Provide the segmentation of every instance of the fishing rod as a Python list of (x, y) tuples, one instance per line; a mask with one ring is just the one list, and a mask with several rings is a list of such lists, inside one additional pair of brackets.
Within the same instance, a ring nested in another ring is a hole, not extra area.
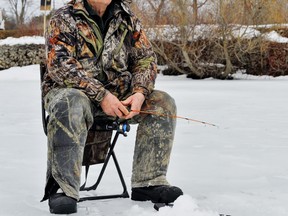
[(203, 121), (199, 120), (196, 120), (191, 118), (185, 117), (174, 115), (165, 114), (161, 113), (158, 113), (154, 111), (148, 111), (150, 110), (145, 111), (139, 110), (131, 110), (131, 112), (135, 112), (144, 114), (148, 114), (153, 115), (165, 117), (182, 119), (189, 121), (191, 121), (199, 123), (206, 125), (209, 125), (214, 127), (218, 127), (217, 125)]

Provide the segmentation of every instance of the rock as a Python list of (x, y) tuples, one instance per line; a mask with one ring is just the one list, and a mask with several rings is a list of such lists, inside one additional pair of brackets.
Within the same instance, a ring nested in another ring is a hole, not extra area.
[(45, 45), (33, 44), (27, 44), (23, 45), (12, 45), (14, 46), (6, 45), (0, 46), (0, 70), (7, 69), (11, 67), (20, 66), (24, 66), (34, 64), (39, 64), (44, 60), (45, 56)]

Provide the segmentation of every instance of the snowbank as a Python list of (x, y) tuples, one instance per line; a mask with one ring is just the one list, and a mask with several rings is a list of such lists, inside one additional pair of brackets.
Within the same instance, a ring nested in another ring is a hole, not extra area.
[(19, 67), (13, 67), (6, 70), (0, 71), (0, 81), (18, 81), (16, 80), (23, 81), (29, 81), (27, 80), (34, 81), (39, 81), (40, 79), (40, 66), (38, 65), (29, 65), (31, 66)]
[(15, 45), (32, 44), (45, 44), (45, 42), (44, 37), (38, 36), (22, 36), (24, 37), (16, 38), (8, 37), (8, 38), (0, 40), (0, 46), (4, 45), (8, 45), (12, 46)]
[(276, 32), (277, 31), (273, 31), (271, 32), (270, 32), (266, 34), (265, 33), (265, 38), (270, 41), (280, 43), (288, 43), (288, 39), (287, 37), (283, 37)]
[[(283, 43), (288, 43), (288, 37), (283, 37), (275, 31), (273, 31), (266, 33), (262, 33), (256, 28), (263, 27), (269, 28), (273, 27), (272, 25), (262, 26), (251, 26), (235, 25), (231, 25), (231, 32), (234, 37), (239, 37), (243, 38), (250, 39), (261, 36), (267, 40), (272, 42)], [(150, 39), (153, 40), (159, 39), (171, 41), (175, 40), (180, 37), (180, 27), (168, 25), (164, 25), (162, 26), (157, 26), (154, 28), (148, 28), (147, 31)], [(191, 27), (188, 26), (185, 28), (189, 37), (188, 38), (189, 41), (194, 41), (201, 38), (205, 39), (211, 37), (211, 38), (215, 37), (215, 32), (219, 27), (216, 25), (206, 25), (203, 24), (199, 25), (194, 26), (196, 27), (191, 26)], [(287, 27), (288, 25), (281, 25), (281, 27)]]
[[(175, 40), (179, 32), (179, 27), (170, 25), (163, 25), (161, 26), (157, 26), (154, 28), (148, 28), (147, 31), (149, 35), (150, 40), (158, 39), (157, 38), (160, 33), (162, 39), (164, 38), (168, 40)], [(258, 28), (272, 28), (278, 25), (272, 25), (246, 26), (234, 25), (232, 31), (234, 36), (237, 37), (251, 38), (260, 36), (261, 32), (256, 29)], [(3, 45), (29, 44), (45, 44), (44, 37), (38, 36), (26, 36), (19, 38), (15, 38), (9, 37), (0, 41), (0, 46)], [(218, 27), (215, 25), (206, 25), (202, 24), (195, 26), (193, 31), (189, 32), (192, 34), (193, 32), (193, 39), (191, 36), (188, 40), (192, 41), (199, 38), (204, 38), (209, 36)], [(288, 43), (288, 37), (283, 37), (276, 32), (277, 31), (273, 31), (263, 34), (262, 34), (266, 39), (273, 42), (284, 43)], [(279, 27), (287, 27), (288, 29), (288, 24), (283, 24)]]

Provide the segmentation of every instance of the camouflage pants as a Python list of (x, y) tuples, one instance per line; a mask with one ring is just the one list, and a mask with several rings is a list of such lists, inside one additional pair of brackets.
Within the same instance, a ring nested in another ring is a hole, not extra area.
[[(48, 149), (47, 178), (45, 190), (44, 200), (46, 199), (60, 187), (66, 195), (74, 198), (79, 199), (80, 178), (82, 165), (83, 153), (89, 128), (92, 126), (95, 115), (99, 110), (82, 91), (70, 88), (66, 89), (54, 89), (49, 92), (45, 98), (45, 106), (46, 110), (49, 114), (48, 133)], [(169, 162), (174, 136), (175, 127), (176, 123), (175, 119), (167, 117), (147, 114), (140, 114), (133, 118), (129, 123), (139, 123), (137, 133), (133, 160), (132, 181), (132, 187), (140, 187), (158, 185), (168, 185), (166, 178), (166, 174)], [(173, 99), (165, 92), (154, 90), (145, 101), (141, 110), (147, 110), (163, 114), (172, 115), (176, 115), (176, 107)]]

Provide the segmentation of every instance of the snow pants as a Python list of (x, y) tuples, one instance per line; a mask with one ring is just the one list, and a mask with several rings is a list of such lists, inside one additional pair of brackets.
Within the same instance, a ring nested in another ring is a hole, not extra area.
[[(60, 188), (68, 196), (79, 200), (79, 192), (83, 153), (88, 132), (94, 121), (94, 117), (101, 113), (101, 108), (92, 102), (84, 93), (79, 90), (71, 88), (52, 89), (45, 97), (45, 108), (49, 115), (48, 132), (48, 150), (47, 171), (45, 193), (43, 200), (47, 199)], [(142, 107), (142, 111), (152, 111), (163, 115), (139, 114), (128, 122), (138, 124), (133, 161), (131, 187), (142, 187), (158, 185), (169, 185), (166, 177), (174, 136), (176, 121), (174, 118), (168, 117), (168, 115), (176, 115), (176, 108), (174, 99), (165, 92), (154, 90), (145, 101)]]

